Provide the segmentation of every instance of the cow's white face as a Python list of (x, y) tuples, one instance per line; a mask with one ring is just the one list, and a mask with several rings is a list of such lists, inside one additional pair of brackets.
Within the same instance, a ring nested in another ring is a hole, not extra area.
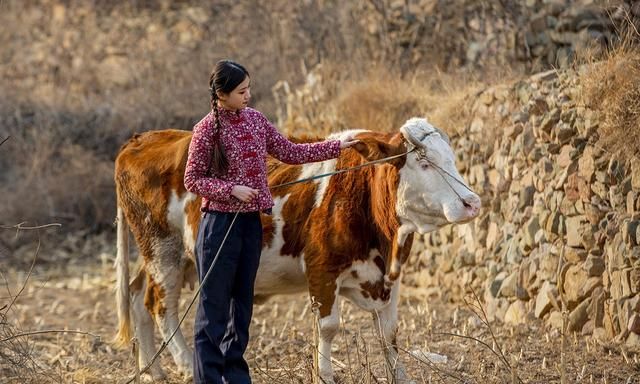
[(441, 132), (428, 123), (426, 119), (414, 118), (407, 121), (401, 129), (406, 138), (407, 132), (418, 133), (412, 137), (419, 137), (422, 151), (413, 151), (407, 155), (406, 162), (399, 170), (400, 177), (396, 210), (402, 224), (420, 233), (425, 233), (451, 223), (462, 223), (470, 221), (479, 214), (481, 204), (479, 196), (470, 190), (460, 175), (455, 165), (455, 158), (446, 136)]

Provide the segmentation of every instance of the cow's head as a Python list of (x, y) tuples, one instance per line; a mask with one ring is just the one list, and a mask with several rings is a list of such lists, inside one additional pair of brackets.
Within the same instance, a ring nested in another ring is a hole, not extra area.
[(462, 223), (470, 221), (479, 214), (481, 204), (479, 196), (470, 189), (460, 175), (455, 165), (455, 157), (447, 136), (441, 131), (429, 124), (426, 119), (414, 118), (407, 121), (400, 130), (403, 136), (408, 143), (408, 148), (413, 150), (407, 156), (406, 163), (400, 170), (400, 182), (398, 188), (398, 199), (396, 207), (398, 216), (408, 223), (413, 225), (418, 232), (425, 233), (438, 227), (451, 223)]
[[(481, 204), (479, 196), (470, 189), (460, 175), (455, 165), (455, 157), (446, 134), (434, 127), (423, 118), (411, 118), (400, 129), (400, 134), (395, 135), (390, 141), (384, 142), (363, 136), (362, 143), (354, 148), (369, 160), (410, 151), (400, 160), (395, 159), (391, 162), (398, 170), (399, 177), (396, 204), (396, 213), (401, 223), (401, 232), (406, 233), (414, 232), (427, 233), (447, 224), (468, 222), (479, 214)], [(362, 135), (355, 135), (360, 139)]]

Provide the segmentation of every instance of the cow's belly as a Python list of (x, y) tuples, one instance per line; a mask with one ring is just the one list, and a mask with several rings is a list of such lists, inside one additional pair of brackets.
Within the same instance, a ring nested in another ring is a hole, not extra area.
[(289, 255), (282, 255), (274, 250), (265, 247), (262, 251), (260, 263), (255, 282), (255, 295), (260, 296), (268, 296), (278, 294), (287, 294), (307, 291), (307, 282), (300, 257), (295, 258)]

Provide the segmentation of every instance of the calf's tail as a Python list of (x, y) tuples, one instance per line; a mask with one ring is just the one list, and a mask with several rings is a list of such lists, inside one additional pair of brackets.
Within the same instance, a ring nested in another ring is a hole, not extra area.
[(117, 251), (115, 263), (116, 273), (116, 300), (118, 320), (118, 330), (114, 341), (118, 345), (126, 345), (130, 340), (132, 336), (131, 328), (130, 311), (129, 276), (129, 227), (120, 204), (118, 203), (116, 224), (117, 228)]

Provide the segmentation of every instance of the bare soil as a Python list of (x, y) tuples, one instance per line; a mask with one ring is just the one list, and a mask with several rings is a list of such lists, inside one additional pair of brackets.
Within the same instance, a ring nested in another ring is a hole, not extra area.
[[(7, 313), (5, 327), (13, 324), (15, 333), (54, 329), (78, 330), (96, 335), (65, 333), (44, 333), (16, 338), (29, 351), (35, 365), (13, 366), (7, 361), (0, 361), (0, 383), (50, 382), (77, 383), (123, 383), (134, 371), (134, 361), (130, 349), (116, 348), (110, 343), (116, 327), (115, 303), (113, 291), (115, 276), (110, 265), (104, 261), (102, 266), (77, 266), (58, 270), (54, 268), (30, 276), (25, 289)], [(398, 336), (402, 359), (411, 377), (418, 383), (512, 383), (519, 379), (525, 383), (560, 382), (561, 360), (561, 334), (556, 330), (548, 330), (540, 320), (516, 328), (495, 323), (488, 327), (468, 307), (451, 304), (434, 297), (426, 297), (424, 291), (408, 287), (403, 291), (399, 312), (400, 324)], [(314, 317), (306, 294), (292, 296), (280, 296), (255, 307), (252, 337), (246, 356), (250, 365), (255, 383), (312, 383), (313, 361)], [(334, 343), (334, 367), (340, 383), (387, 383), (381, 346), (373, 331), (372, 316), (348, 302), (342, 304), (342, 327)], [(565, 339), (565, 367), (567, 382), (604, 383), (640, 383), (640, 369), (639, 358), (618, 345), (605, 345), (577, 335), (568, 335)], [(26, 271), (2, 273), (8, 284), (4, 287), (0, 307), (11, 301), (6, 288), (15, 296), (27, 276)], [(169, 352), (164, 351), (161, 361), (169, 376), (168, 383), (190, 382), (178, 374)], [(193, 313), (189, 313), (182, 331), (191, 343)], [(181, 300), (182, 312), (193, 295), (192, 291), (184, 289)], [(500, 348), (511, 368), (500, 360)], [(429, 355), (434, 363), (424, 357)]]

